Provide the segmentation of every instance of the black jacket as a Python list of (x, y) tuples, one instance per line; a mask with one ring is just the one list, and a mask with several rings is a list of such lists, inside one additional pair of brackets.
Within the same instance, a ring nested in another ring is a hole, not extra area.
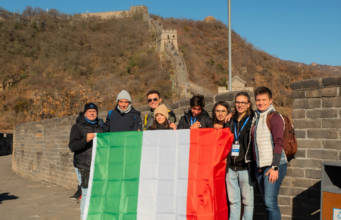
[[(198, 119), (195, 121), (199, 121), (201, 125), (200, 129), (201, 128), (212, 128), (213, 126), (212, 120), (211, 119), (207, 111), (203, 109), (201, 113), (201, 114), (196, 117)], [(191, 125), (191, 120), (192, 114), (190, 109), (189, 111), (182, 116), (180, 120), (177, 128), (180, 129), (189, 129)]]
[[(251, 111), (251, 113), (250, 118), (247, 114), (242, 118), (240, 122), (238, 122), (238, 118), (237, 114), (234, 114), (232, 118), (225, 126), (228, 126), (233, 134), (235, 133), (234, 125), (236, 121), (236, 125), (237, 135), (239, 132), (240, 134), (238, 140), (240, 145), (240, 149), (239, 156), (235, 157), (231, 156), (232, 149), (230, 152), (227, 159), (227, 164), (226, 171), (227, 173), (229, 168), (236, 171), (245, 170), (249, 170), (251, 177), (251, 179), (254, 183), (255, 180), (254, 169), (254, 162), (248, 163), (244, 161), (249, 160), (253, 161), (253, 151), (252, 147), (250, 146), (251, 149), (247, 150), (248, 146), (251, 129), (252, 119), (254, 115), (253, 111)], [(248, 117), (249, 117), (249, 119), (241, 132), (240, 131), (241, 128)], [(247, 151), (249, 154), (245, 155)], [(235, 142), (235, 137), (233, 143), (234, 144)]]
[(140, 118), (141, 113), (132, 107), (129, 113), (122, 113), (118, 110), (117, 106), (114, 110), (109, 111), (109, 112), (107, 116), (106, 121), (102, 127), (105, 132), (109, 132), (128, 131), (137, 131), (138, 129), (142, 132), (142, 125), (141, 116)]
[[(166, 128), (162, 125), (158, 124), (156, 129), (152, 129), (155, 130), (171, 130), (174, 128)], [(153, 130), (149, 128), (148, 128), (148, 130)]]
[(86, 141), (86, 137), (88, 133), (98, 133), (102, 132), (102, 130), (99, 124), (100, 123), (94, 124), (95, 125), (89, 123), (85, 118), (83, 114), (84, 113), (80, 113), (76, 121), (78, 122), (72, 126), (70, 134), (69, 147), (72, 152), (74, 152), (74, 166), (81, 169), (90, 170), (91, 161), (92, 157), (92, 147), (93, 141), (88, 142)]

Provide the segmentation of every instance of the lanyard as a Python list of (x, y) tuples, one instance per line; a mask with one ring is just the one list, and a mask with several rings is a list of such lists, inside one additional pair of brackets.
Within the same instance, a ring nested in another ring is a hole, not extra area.
[(250, 117), (248, 117), (244, 123), (241, 129), (240, 130), (238, 135), (237, 136), (236, 125), (236, 121), (234, 124), (234, 128), (235, 132), (234, 136), (235, 134), (235, 141), (237, 141), (239, 137), (241, 132), (248, 121)]
[(192, 125), (196, 122), (196, 118), (194, 118), (194, 121), (192, 117), (191, 116), (191, 125)]

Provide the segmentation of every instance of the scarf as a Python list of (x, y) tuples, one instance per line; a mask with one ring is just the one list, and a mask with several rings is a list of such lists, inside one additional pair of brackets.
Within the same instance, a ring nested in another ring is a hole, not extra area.
[(120, 112), (121, 113), (122, 113), (126, 114), (130, 112), (131, 108), (131, 104), (129, 104), (128, 108), (125, 110), (121, 110), (119, 106), (117, 104), (117, 107)]
[(84, 116), (84, 117), (88, 123), (92, 124), (93, 125), (97, 124), (97, 120), (96, 119), (93, 121), (92, 121), (88, 119)]
[(271, 108), (273, 108), (273, 104), (271, 103), (269, 107), (265, 110), (263, 111), (259, 111), (257, 108), (256, 113), (258, 113), (258, 115), (269, 110)]

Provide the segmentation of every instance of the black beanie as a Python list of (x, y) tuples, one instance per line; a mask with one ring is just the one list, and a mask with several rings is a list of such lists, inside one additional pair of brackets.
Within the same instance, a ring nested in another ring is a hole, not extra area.
[(97, 113), (98, 111), (97, 105), (96, 105), (93, 103), (87, 103), (86, 105), (85, 103), (84, 110), (84, 115), (86, 111), (90, 109), (95, 109)]

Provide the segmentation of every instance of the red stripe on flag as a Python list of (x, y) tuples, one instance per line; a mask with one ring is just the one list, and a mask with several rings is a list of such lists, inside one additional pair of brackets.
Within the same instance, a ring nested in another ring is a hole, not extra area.
[(226, 194), (225, 174), (226, 166), (226, 160), (231, 148), (233, 140), (233, 136), (229, 129), (192, 129), (190, 135), (190, 146), (188, 180), (187, 203), (187, 220), (215, 220), (228, 219), (228, 210)]

